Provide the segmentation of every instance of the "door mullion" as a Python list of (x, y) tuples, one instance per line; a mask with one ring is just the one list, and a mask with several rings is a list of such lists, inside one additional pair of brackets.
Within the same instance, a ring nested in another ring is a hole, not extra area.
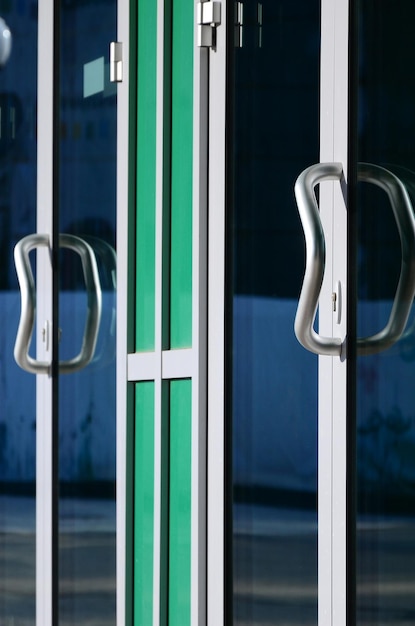
[[(325, 185), (320, 194), (321, 203), (320, 210), (326, 236), (326, 271), (321, 294), (319, 322), (321, 335), (346, 337), (347, 283), (347, 214), (346, 208), (347, 170), (348, 17), (348, 0), (322, 0), (321, 143), (321, 162), (342, 162), (344, 177), (340, 184)], [(346, 425), (346, 356), (343, 349), (342, 357), (320, 357), (319, 364), (319, 598), (319, 626), (344, 626), (346, 622), (346, 561), (347, 555), (346, 524), (346, 452), (347, 448)], [(332, 299), (334, 292), (341, 310), (339, 320), (333, 310)], [(341, 295), (337, 293), (339, 283)]]
[(217, 30), (216, 50), (209, 53), (209, 133), (208, 142), (209, 148), (208, 181), (209, 222), (208, 227), (208, 361), (207, 374), (208, 382), (207, 447), (208, 453), (207, 466), (207, 626), (219, 626), (227, 622), (225, 599), (225, 581), (224, 577), (225, 557), (225, 403), (225, 333), (224, 322), (225, 300), (225, 216), (226, 194), (225, 172), (226, 154), (226, 100), (227, 86), (226, 79), (227, 39), (227, 2), (222, 0), (222, 24)]
[[(37, 375), (36, 464), (36, 555), (36, 624), (44, 626), (51, 626), (53, 622), (53, 471), (52, 449), (53, 443), (52, 386), (53, 382), (51, 376)], [(39, 3), (38, 66), (38, 134), (37, 213), (37, 232), (48, 234), (52, 242), (53, 224), (53, 59), (54, 5), (52, 0)], [(51, 361), (52, 350), (51, 339), (47, 350), (47, 342), (42, 343), (42, 328), (46, 321), (52, 323), (52, 282), (51, 261), (46, 249), (37, 254), (37, 282), (38, 286), (37, 295), (37, 355), (40, 360)]]
[(130, 198), (129, 180), (130, 174), (128, 159), (130, 149), (129, 105), (131, 96), (130, 89), (130, 71), (130, 20), (134, 17), (127, 2), (117, 2), (117, 38), (123, 45), (123, 67), (124, 79), (117, 89), (117, 259), (117, 327), (116, 338), (117, 372), (116, 417), (117, 425), (116, 434), (117, 440), (116, 463), (117, 496), (116, 501), (116, 530), (117, 544), (116, 557), (117, 626), (122, 626), (132, 619), (131, 614), (132, 558), (127, 556), (127, 549), (132, 552), (130, 544), (127, 546), (127, 508), (132, 507), (132, 502), (127, 500), (127, 461), (130, 457), (128, 445), (127, 407), (132, 407), (132, 390), (128, 391), (127, 382), (126, 360), (124, 356), (127, 352), (128, 341), (126, 332), (128, 321), (127, 312), (128, 302), (127, 298), (128, 288), (128, 253), (130, 246), (125, 244), (133, 238), (129, 229), (128, 211), (118, 209), (128, 207)]

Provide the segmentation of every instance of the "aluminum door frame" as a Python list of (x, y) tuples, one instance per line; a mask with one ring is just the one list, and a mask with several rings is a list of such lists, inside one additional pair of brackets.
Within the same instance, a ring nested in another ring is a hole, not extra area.
[[(226, 30), (227, 0), (222, 0), (222, 22), (217, 31), (216, 48), (209, 52), (209, 128), (208, 243), (208, 370), (207, 547), (207, 626), (224, 626), (225, 612), (224, 548), (225, 544), (225, 403), (225, 215), (226, 181), (225, 177), (226, 153), (226, 73), (227, 53)], [(325, 182), (320, 189), (320, 210), (326, 238), (326, 270), (320, 299), (319, 328), (323, 336), (346, 336), (347, 287), (347, 216), (346, 207), (348, 112), (348, 0), (321, 0), (321, 69), (320, 162), (342, 162), (345, 178), (339, 183)], [(346, 626), (346, 361), (343, 353), (341, 357), (319, 356), (319, 513), (319, 545), (318, 626)], [(339, 280), (341, 286), (342, 312), (339, 324), (332, 313), (332, 297)]]
[[(322, 336), (336, 336), (344, 340), (346, 336), (347, 310), (347, 209), (348, 123), (348, 82), (349, 30), (348, 26), (349, 0), (321, 0), (321, 11), (320, 156), (320, 162), (340, 162), (343, 166), (344, 179), (339, 182), (323, 183), (320, 187), (320, 210), (326, 241), (326, 270), (320, 297), (319, 316), (319, 329)], [(341, 357), (319, 356), (318, 447), (319, 451), (318, 516), (318, 622), (319, 626), (346, 626), (346, 569), (347, 539), (346, 504), (347, 436), (346, 421), (347, 383), (347, 363), (344, 349)], [(333, 311), (332, 295), (337, 292), (338, 282), (341, 286), (341, 295), (337, 294), (337, 305), (341, 306), (340, 323), (337, 323), (337, 311)]]
[[(52, 379), (47, 375), (36, 375), (36, 559), (36, 625), (53, 626), (53, 560), (52, 551), (54, 541), (52, 523), (52, 506), (53, 452), (52, 448), (53, 430), (52, 424), (53, 416)], [(37, 232), (48, 234), (52, 242), (53, 224), (53, 125), (54, 91), (53, 87), (54, 69), (54, 0), (45, 0), (38, 4), (38, 102), (37, 165)], [(41, 342), (43, 322), (47, 320), (52, 322), (53, 316), (52, 271), (50, 258), (46, 248), (37, 251), (37, 285), (41, 286), (37, 294), (37, 358), (44, 361), (51, 360), (53, 337), (49, 343), (50, 349), (46, 352), (46, 343)]]
[(225, 614), (225, 580), (224, 575), (225, 553), (225, 401), (225, 247), (226, 169), (226, 103), (227, 83), (226, 78), (227, 56), (227, 0), (222, 0), (221, 23), (216, 32), (216, 48), (209, 50), (209, 80), (208, 191), (208, 309), (207, 335), (208, 340), (207, 393), (207, 595), (207, 626), (224, 626)]
[(126, 0), (118, 0), (117, 21), (117, 40), (122, 43), (123, 65), (123, 81), (117, 85), (117, 171), (116, 187), (117, 219), (117, 291), (116, 340), (116, 620), (117, 626), (123, 626), (127, 623), (127, 597), (128, 593), (127, 576), (127, 460), (126, 450), (127, 430), (127, 322), (128, 284), (128, 248), (127, 243), (129, 239), (128, 228), (129, 187), (130, 113), (129, 109), (130, 97), (130, 3)]

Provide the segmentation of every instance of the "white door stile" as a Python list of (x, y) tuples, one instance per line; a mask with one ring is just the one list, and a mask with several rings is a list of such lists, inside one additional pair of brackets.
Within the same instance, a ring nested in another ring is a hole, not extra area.
[[(191, 527), (191, 624), (206, 626), (206, 439), (207, 345), (206, 328), (207, 312), (207, 219), (208, 129), (208, 71), (209, 53), (207, 49), (199, 48), (197, 44), (197, 27), (194, 19), (193, 118), (193, 218), (192, 265), (193, 269), (192, 286), (192, 388), (192, 447), (191, 456), (192, 460)], [(196, 3), (193, 11), (196, 16)]]
[[(348, 134), (348, 40), (349, 36), (348, 19), (348, 0), (339, 0), (336, 6), (335, 32), (336, 40), (334, 86), (334, 146), (333, 161), (343, 163), (344, 181), (335, 187), (333, 208), (334, 210), (332, 240), (333, 250), (333, 292), (339, 280), (341, 287), (341, 319), (338, 325), (335, 320), (337, 314), (333, 314), (333, 331), (343, 339), (347, 337), (347, 250), (348, 246), (347, 233)], [(347, 368), (345, 349), (341, 358), (333, 358), (332, 422), (333, 426), (333, 500), (332, 508), (333, 528), (333, 555), (332, 560), (333, 582), (333, 625), (346, 626), (347, 610), (346, 602), (347, 598), (346, 570), (347, 552), (347, 429)]]
[[(326, 241), (326, 267), (319, 307), (319, 331), (323, 336), (346, 337), (347, 286), (347, 220), (346, 199), (348, 149), (347, 144), (348, 112), (348, 0), (322, 0), (321, 9), (322, 20), (321, 37), (321, 113), (320, 162), (341, 162), (343, 167), (344, 181), (324, 183), (320, 186), (320, 210)], [(346, 622), (346, 385), (346, 355), (344, 349), (341, 357), (319, 356), (319, 478), (318, 527), (319, 556), (318, 585), (318, 626), (345, 626)], [(341, 287), (341, 295), (337, 294), (337, 306), (341, 306), (341, 316), (338, 324), (337, 313), (332, 310), (332, 294), (337, 292), (338, 282)]]
[[(52, 626), (52, 587), (52, 547), (53, 543), (52, 528), (52, 482), (53, 478), (52, 459), (52, 380), (47, 374), (36, 375), (36, 555), (36, 626)], [(53, 64), (54, 3), (50, 0), (39, 3), (38, 12), (38, 96), (37, 195), (37, 231), (48, 235), (52, 241), (53, 205)], [(49, 338), (49, 350), (46, 352), (46, 342), (42, 342), (42, 328), (47, 319), (52, 324), (52, 271), (50, 255), (46, 249), (39, 249), (37, 253), (37, 300), (36, 343), (37, 359), (50, 361), (52, 353), (52, 332)]]
[(127, 623), (126, 604), (133, 599), (127, 597), (127, 562), (126, 558), (127, 542), (127, 377), (127, 327), (128, 257), (129, 251), (128, 244), (129, 170), (128, 158), (129, 152), (129, 127), (130, 69), (129, 65), (130, 51), (130, 23), (129, 2), (119, 0), (117, 8), (117, 40), (123, 44), (123, 81), (117, 85), (117, 193), (116, 197), (117, 209), (117, 304), (116, 361), (117, 365), (116, 378), (116, 482), (117, 486), (116, 501), (116, 603), (116, 626), (123, 626)]
[(208, 456), (207, 467), (207, 626), (220, 626), (224, 625), (225, 599), (224, 595), (225, 503), (225, 328), (225, 224), (226, 178), (225, 144), (226, 140), (226, 70), (227, 0), (222, 0), (221, 24), (217, 29), (216, 49), (209, 51), (209, 128), (208, 237), (208, 411), (207, 422), (208, 426), (207, 443)]

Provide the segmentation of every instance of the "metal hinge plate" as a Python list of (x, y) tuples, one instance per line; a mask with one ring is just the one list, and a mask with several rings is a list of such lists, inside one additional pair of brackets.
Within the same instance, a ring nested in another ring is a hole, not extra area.
[(123, 78), (123, 66), (122, 43), (120, 42), (110, 42), (110, 82), (117, 83), (122, 82)]
[(199, 47), (215, 47), (216, 39), (216, 27), (221, 24), (221, 3), (212, 1), (198, 2), (196, 6), (197, 12), (196, 10), (198, 33), (197, 42)]
[(234, 28), (235, 36), (235, 47), (239, 48), (243, 48), (243, 3), (238, 1), (239, 2), (235, 2), (235, 15), (234, 13), (235, 20), (235, 30)]

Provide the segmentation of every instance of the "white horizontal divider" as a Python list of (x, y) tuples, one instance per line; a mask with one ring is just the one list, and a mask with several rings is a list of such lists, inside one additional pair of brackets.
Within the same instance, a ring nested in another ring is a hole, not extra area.
[[(177, 350), (165, 350), (161, 352), (161, 378), (163, 380), (180, 379), (193, 377), (197, 365), (195, 362), (194, 349), (179, 349)], [(156, 380), (158, 374), (160, 365), (159, 363), (160, 355), (155, 352), (145, 352), (129, 354), (127, 358), (128, 382)]]

